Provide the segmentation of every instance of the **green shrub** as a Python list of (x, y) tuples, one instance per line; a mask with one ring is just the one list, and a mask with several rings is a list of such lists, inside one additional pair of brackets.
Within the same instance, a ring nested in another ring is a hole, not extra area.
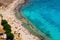
[(14, 38), (14, 35), (11, 33), (5, 33), (7, 34), (7, 38), (11, 38), (9, 39)]
[(8, 22), (6, 20), (2, 20), (1, 25), (8, 24)]
[(6, 32), (7, 38), (8, 39), (12, 40), (14, 37), (14, 36), (11, 32), (11, 27), (6, 20), (2, 20), (1, 25), (2, 23), (3, 28)]
[(3, 28), (6, 32), (7, 34), (9, 32), (10, 34), (11, 30), (11, 27), (6, 20), (2, 20), (1, 24), (3, 25)]
[(3, 27), (4, 25), (4, 29), (11, 29), (11, 26), (8, 24), (4, 24)]
[(6, 33), (11, 33), (11, 30), (6, 30)]
[(3, 27), (4, 25), (3, 29), (8, 33), (9, 32), (11, 32), (11, 26), (9, 24), (4, 24)]

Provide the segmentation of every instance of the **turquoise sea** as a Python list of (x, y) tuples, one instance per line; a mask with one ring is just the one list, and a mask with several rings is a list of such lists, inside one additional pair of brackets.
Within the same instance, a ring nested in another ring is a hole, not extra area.
[(36, 28), (41, 31), (47, 35), (49, 35), (50, 38), (51, 36), (51, 40), (60, 40), (60, 0), (27, 0), (30, 2), (28, 4), (22, 7), (22, 10), (21, 10), (25, 17), (34, 25), (35, 25)]

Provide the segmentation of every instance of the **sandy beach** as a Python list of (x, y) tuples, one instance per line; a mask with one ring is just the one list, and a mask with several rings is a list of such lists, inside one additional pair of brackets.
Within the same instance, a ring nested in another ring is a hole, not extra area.
[(4, 20), (5, 18), (11, 26), (12, 33), (14, 34), (14, 39), (17, 40), (37, 40), (39, 39), (35, 36), (31, 34), (30, 33), (30, 32), (21, 25), (23, 23), (21, 21), (16, 18), (15, 13), (17, 13), (13, 10), (20, 4), (21, 5), (22, 4), (26, 1), (23, 0), (14, 0), (12, 3), (5, 8), (0, 9), (0, 14), (2, 14)]

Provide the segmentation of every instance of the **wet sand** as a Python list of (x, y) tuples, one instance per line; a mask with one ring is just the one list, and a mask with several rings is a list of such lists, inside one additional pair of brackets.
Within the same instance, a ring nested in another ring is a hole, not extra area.
[(22, 12), (19, 12), (18, 10), (17, 14), (15, 14), (18, 19), (22, 22), (22, 26), (27, 29), (28, 29), (28, 30), (31, 34), (36, 36), (40, 39), (46, 40), (50, 40), (50, 38), (41, 31), (38, 31), (30, 21), (24, 16), (23, 16)]

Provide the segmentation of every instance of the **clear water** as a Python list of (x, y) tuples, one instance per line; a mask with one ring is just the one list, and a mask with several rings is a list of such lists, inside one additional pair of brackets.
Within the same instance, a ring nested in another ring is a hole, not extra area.
[(24, 15), (28, 20), (29, 18), (29, 22), (30, 20), (32, 24), (34, 24), (37, 29), (45, 33), (45, 34), (49, 34), (51, 38), (51, 40), (60, 40), (60, 0), (28, 0), (31, 2), (29, 4), (23, 7), (22, 6), (22, 11)]

